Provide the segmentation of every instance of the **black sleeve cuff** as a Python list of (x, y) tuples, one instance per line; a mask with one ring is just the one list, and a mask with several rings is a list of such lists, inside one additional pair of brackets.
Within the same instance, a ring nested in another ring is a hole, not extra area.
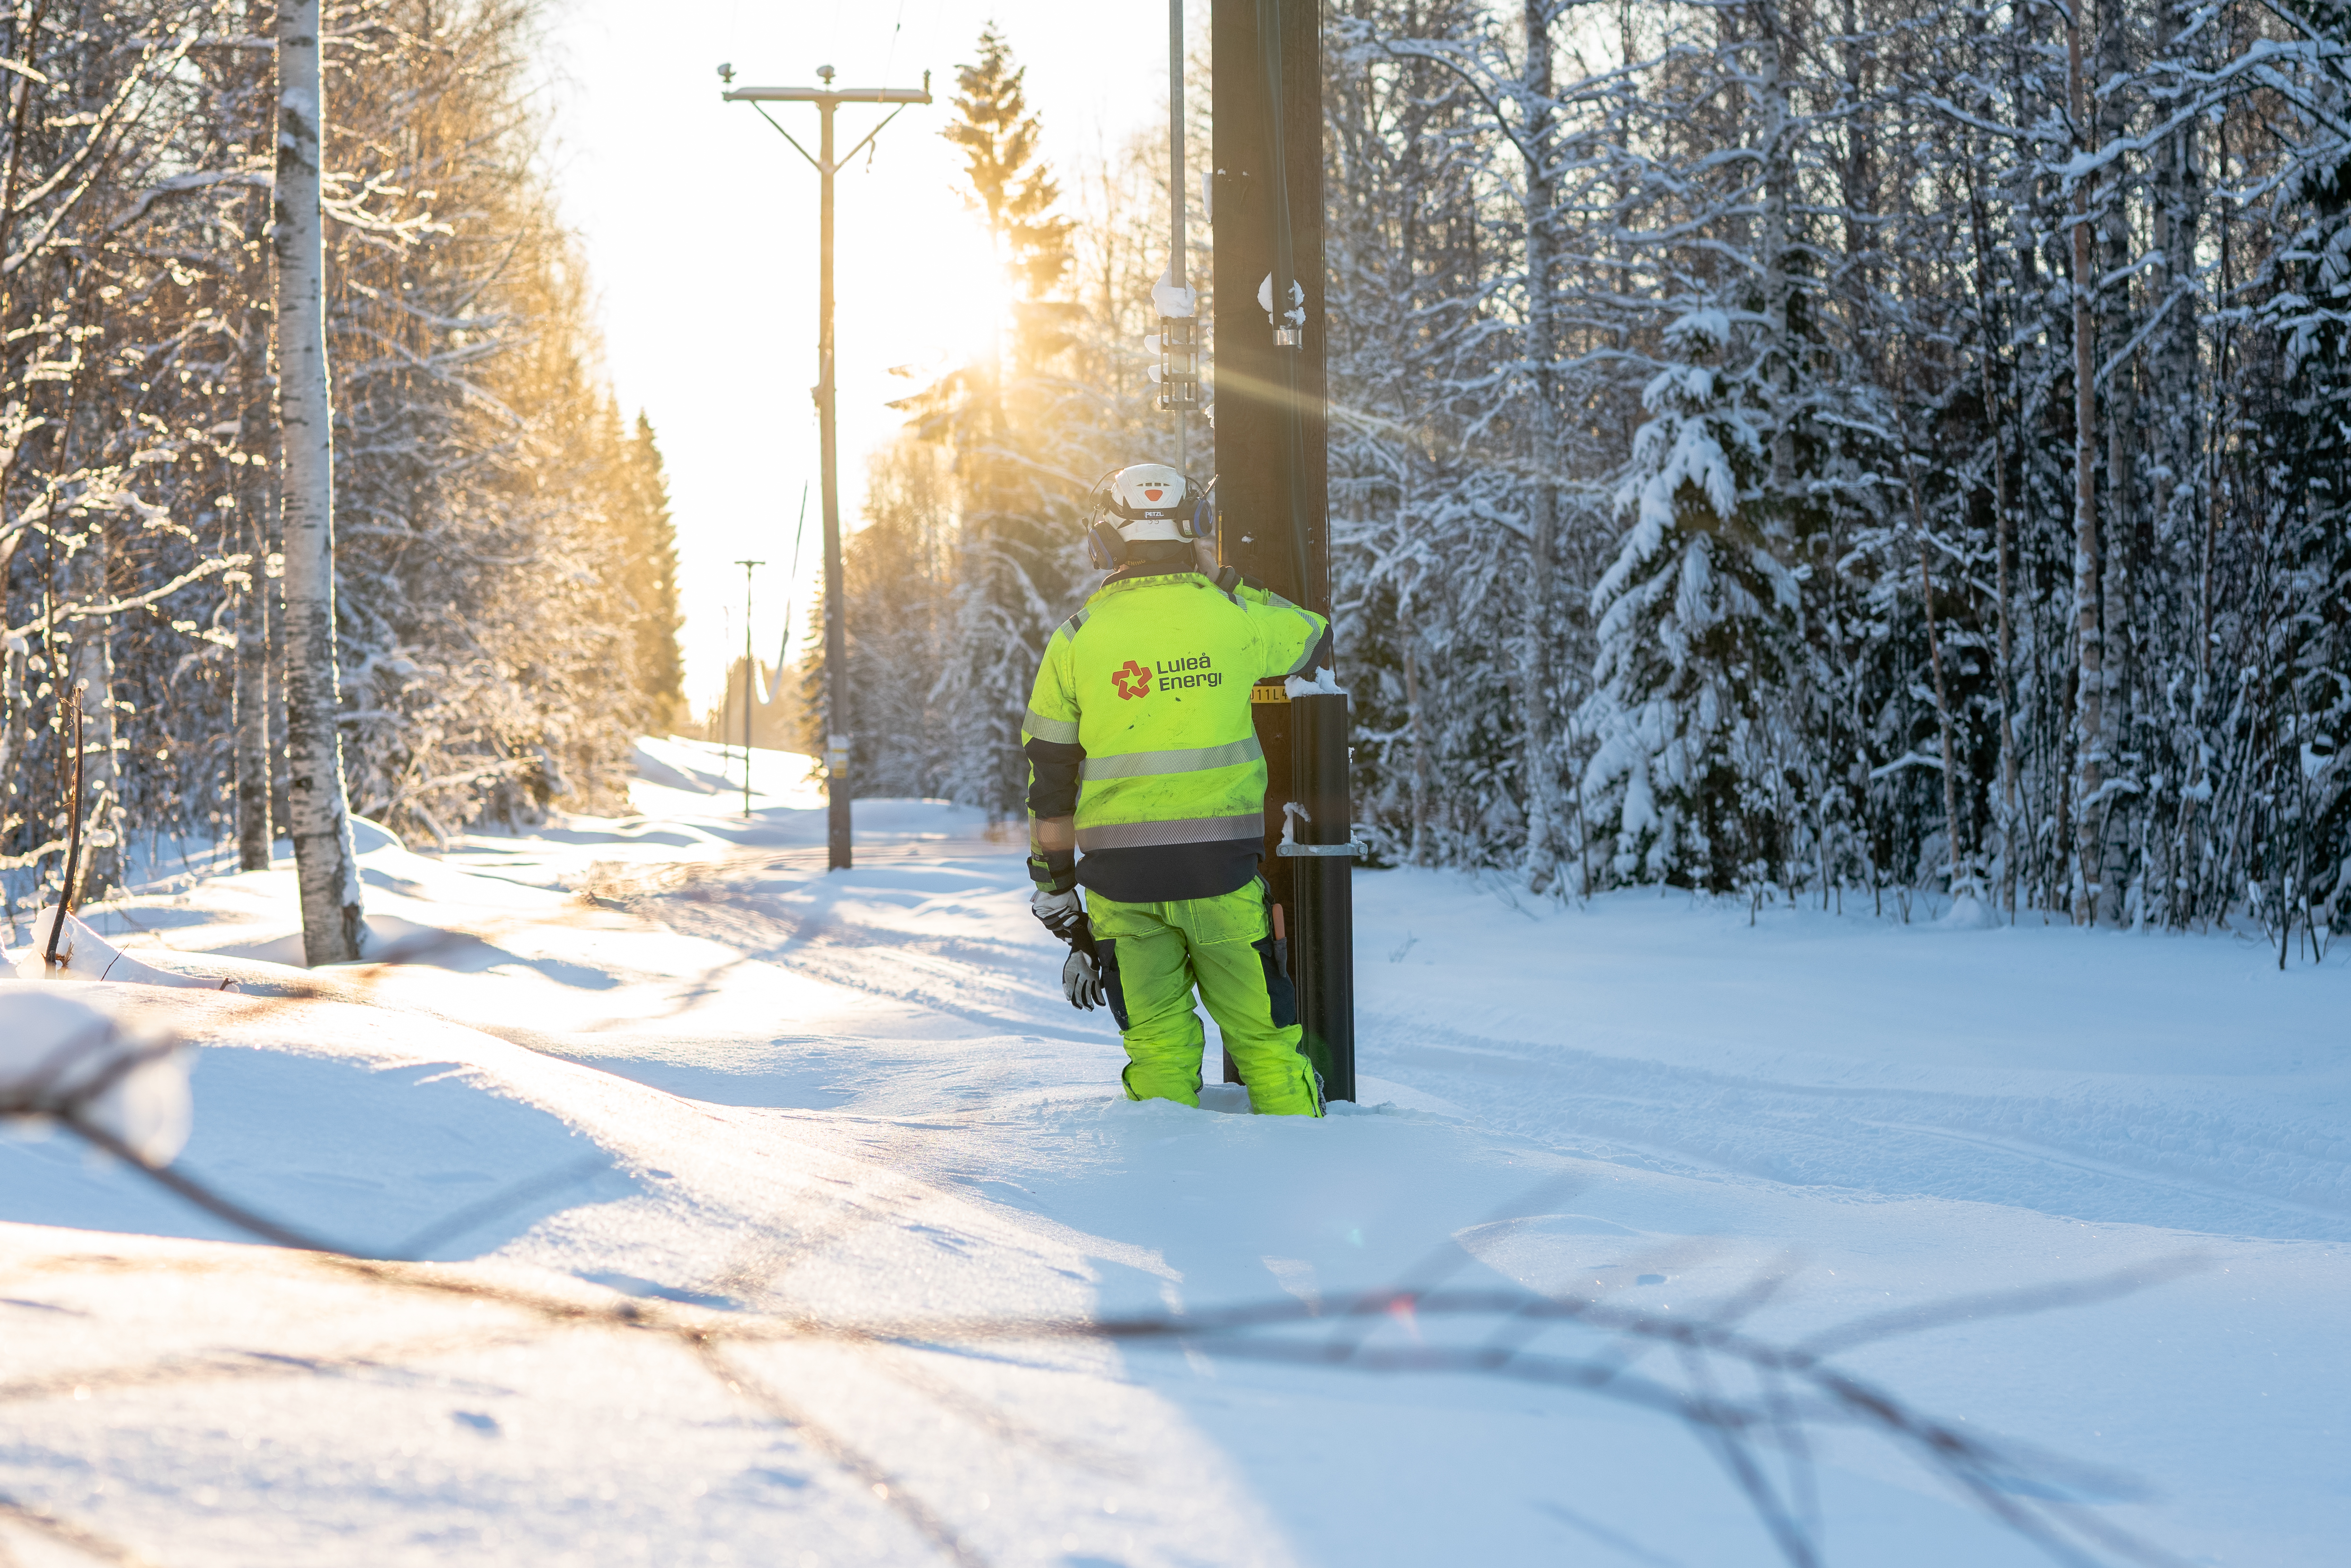
[(1033, 883), (1057, 893), (1067, 892), (1076, 886), (1076, 859), (1074, 851), (1050, 851), (1040, 856), (1032, 854), (1026, 862)]

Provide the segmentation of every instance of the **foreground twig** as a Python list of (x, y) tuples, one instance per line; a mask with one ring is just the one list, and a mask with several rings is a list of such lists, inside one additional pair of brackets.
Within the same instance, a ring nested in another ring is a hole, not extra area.
[[(2189, 1271), (2194, 1260), (2168, 1260), (2130, 1271), (1874, 1315), (1785, 1344), (1739, 1326), (1774, 1285), (1761, 1279), (1713, 1317), (1672, 1316), (1582, 1297), (1542, 1297), (1513, 1290), (1372, 1291), (1322, 1304), (1285, 1297), (1184, 1313), (988, 1319), (903, 1319), (715, 1312), (656, 1301), (589, 1302), (330, 1247), (312, 1247), (322, 1261), (383, 1286), (496, 1301), (549, 1322), (652, 1333), (677, 1341), (716, 1377), (799, 1431), (957, 1564), (982, 1561), (928, 1503), (906, 1490), (887, 1468), (725, 1354), (726, 1347), (806, 1342), (923, 1351), (975, 1344), (1081, 1341), (1207, 1353), (1226, 1359), (1381, 1375), (1483, 1375), (1597, 1396), (1675, 1419), (1699, 1435), (1792, 1568), (1815, 1568), (1820, 1527), (1808, 1431), (1834, 1427), (1873, 1433), (1953, 1486), (1977, 1508), (2056, 1562), (2079, 1568), (2116, 1560), (2168, 1566), (2179, 1560), (2095, 1517), (2092, 1503), (2134, 1494), (2126, 1479), (1946, 1423), (1827, 1362), (1827, 1353), (1959, 1321), (2017, 1316), (2110, 1301)], [(291, 1234), (101, 1134), (91, 1141), (216, 1216), (273, 1241)], [(1601, 1335), (1604, 1343), (1582, 1354), (1540, 1348), (1541, 1337), (1564, 1328)], [(1493, 1325), (1461, 1343), (1432, 1343), (1418, 1329), (1447, 1322)], [(1634, 1368), (1642, 1346), (1673, 1353), (1679, 1382)], [(1721, 1375), (1734, 1370), (1757, 1385), (1752, 1395), (1730, 1391)], [(1784, 1464), (1776, 1477), (1764, 1460), (1775, 1453)], [(1383, 1331), (1413, 1324), (1408, 1341)]]
[[(886, 1463), (840, 1436), (725, 1353), (728, 1348), (799, 1343), (921, 1352), (980, 1344), (1072, 1341), (1207, 1353), (1228, 1359), (1370, 1375), (1497, 1377), (1593, 1395), (1672, 1418), (1698, 1435), (1792, 1568), (1816, 1568), (1821, 1531), (1811, 1432), (1835, 1427), (1871, 1433), (1949, 1484), (1980, 1511), (2056, 1562), (2081, 1568), (2118, 1560), (2167, 1566), (2179, 1560), (2095, 1517), (2092, 1504), (2133, 1494), (2126, 1479), (1939, 1420), (1829, 1362), (1833, 1354), (1952, 1323), (2104, 1303), (2199, 1268), (2195, 1259), (2173, 1259), (2091, 1279), (1966, 1297), (1865, 1316), (1784, 1343), (1742, 1326), (1783, 1285), (1788, 1270), (1775, 1265), (1706, 1315), (1656, 1313), (1600, 1299), (1445, 1286), (1468, 1257), (1456, 1242), (1438, 1249), (1404, 1275), (1411, 1288), (1374, 1290), (1324, 1302), (1288, 1297), (1180, 1313), (929, 1319), (719, 1312), (639, 1299), (606, 1301), (493, 1282), (455, 1269), (370, 1255), (257, 1215), (195, 1177), (148, 1158), (91, 1114), (98, 1098), (163, 1047), (118, 1050), (84, 1081), (72, 1080), (66, 1051), (0, 1101), (0, 1114), (44, 1114), (204, 1212), (262, 1240), (317, 1254), (319, 1262), (383, 1287), (494, 1301), (552, 1323), (657, 1334), (676, 1342), (713, 1375), (796, 1429), (951, 1561), (973, 1568), (982, 1560), (934, 1508), (894, 1479)], [(417, 1231), (401, 1250), (413, 1254), (582, 1176), (578, 1162), (526, 1181)], [(1599, 1337), (1583, 1352), (1545, 1346), (1562, 1330)], [(1639, 1369), (1646, 1353), (1665, 1351), (1679, 1376)], [(1456, 1323), (1475, 1331), (1455, 1343), (1423, 1330)], [(121, 1043), (109, 1032), (65, 1042), (81, 1050)], [(225, 1375), (231, 1367), (215, 1360), (188, 1368), (189, 1375)]]
[(70, 907), (74, 902), (83, 836), (84, 764), (83, 745), (83, 713), (78, 695), (69, 695), (65, 708), (71, 720), (73, 761), (72, 780), (68, 806), (68, 826), (66, 859), (55, 917), (46, 945), (45, 964), (52, 971), (60, 966), (60, 944)]
[[(60, 1516), (48, 1510), (26, 1503), (0, 1492), (0, 1519), (18, 1525), (91, 1558), (124, 1568), (154, 1568), (153, 1561), (82, 1525)], [(5, 1551), (5, 1543), (0, 1543), (0, 1552)]]

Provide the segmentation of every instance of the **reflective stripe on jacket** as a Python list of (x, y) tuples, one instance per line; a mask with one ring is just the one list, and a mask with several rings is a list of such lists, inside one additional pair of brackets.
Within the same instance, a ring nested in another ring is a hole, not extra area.
[(1328, 632), (1325, 619), (1253, 585), (1223, 591), (1196, 571), (1164, 571), (1112, 580), (1054, 632), (1036, 681), (1022, 727), (1032, 819), (1074, 815), (1081, 883), (1123, 902), (1150, 902), (1216, 896), (1246, 883), (1261, 852), (1267, 770), (1251, 718), (1251, 689), (1258, 680), (1304, 672)]

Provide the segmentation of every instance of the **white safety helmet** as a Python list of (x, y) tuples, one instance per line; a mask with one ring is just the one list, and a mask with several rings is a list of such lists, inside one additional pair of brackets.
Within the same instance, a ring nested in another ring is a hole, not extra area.
[(1127, 545), (1147, 541), (1178, 542), (1215, 537), (1214, 512), (1205, 497), (1196, 497), (1189, 481), (1178, 470), (1165, 465), (1144, 462), (1113, 470), (1095, 486), (1088, 519), (1089, 549), (1098, 568), (1109, 569), (1128, 559)]

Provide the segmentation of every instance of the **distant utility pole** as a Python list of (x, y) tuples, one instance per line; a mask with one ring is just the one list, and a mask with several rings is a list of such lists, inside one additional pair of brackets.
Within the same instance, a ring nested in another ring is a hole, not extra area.
[(746, 571), (745, 664), (744, 683), (746, 770), (743, 793), (743, 816), (747, 821), (751, 816), (752, 782), (753, 704), (757, 673), (755, 669), (751, 625), (753, 603), (752, 579), (754, 570), (766, 563), (762, 560), (737, 560)]
[[(817, 170), (820, 178), (819, 344), (819, 378), (815, 392), (820, 414), (821, 510), (824, 545), (826, 706), (829, 870), (852, 866), (852, 833), (847, 660), (836, 455), (834, 299), (834, 174), (852, 161), (910, 103), (930, 104), (927, 70), (921, 89), (875, 88), (838, 89), (832, 87), (833, 68), (819, 67), (821, 87), (732, 87), (733, 67), (720, 65), (724, 101), (748, 101)], [(841, 158), (834, 157), (834, 110), (842, 102), (900, 105)], [(820, 112), (820, 151), (812, 155), (762, 107), (768, 102), (813, 102)]]

